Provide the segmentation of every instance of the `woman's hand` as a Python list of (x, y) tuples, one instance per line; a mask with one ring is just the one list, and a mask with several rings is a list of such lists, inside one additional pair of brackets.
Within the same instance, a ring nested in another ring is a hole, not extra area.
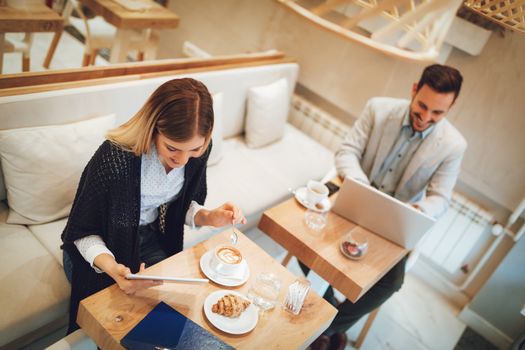
[(233, 204), (228, 202), (215, 209), (212, 210), (200, 209), (195, 216), (194, 221), (197, 226), (208, 226), (221, 227), (226, 225), (242, 223), (240, 224), (246, 224), (247, 221), (242, 212), (240, 208)]
[[(116, 282), (121, 290), (125, 292), (126, 294), (131, 295), (135, 294), (137, 291), (163, 284), (162, 281), (144, 280), (129, 280), (124, 277), (127, 275), (132, 273), (129, 268), (121, 264), (116, 264), (110, 274), (110, 275)], [(141, 263), (139, 272), (145, 271), (145, 264)]]

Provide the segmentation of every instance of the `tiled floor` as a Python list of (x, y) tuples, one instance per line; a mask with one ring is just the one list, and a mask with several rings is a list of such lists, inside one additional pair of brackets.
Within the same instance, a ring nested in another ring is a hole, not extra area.
[[(405, 278), (405, 282), (401, 290), (395, 294), (383, 305), (368, 334), (361, 348), (363, 350), (376, 350), (380, 349), (399, 350), (440, 350), (453, 349), (458, 341), (466, 326), (456, 317), (460, 311), (443, 297), (419, 279), (408, 273)], [(275, 258), (282, 259), (286, 253), (284, 249), (259, 230), (253, 229), (246, 233), (253, 240)], [(353, 349), (351, 343), (355, 341), (364, 323), (363, 319), (347, 332), (350, 342), (346, 349)], [(296, 260), (292, 259), (288, 267), (293, 273), (298, 275), (302, 274)]]
[[(442, 350), (453, 349), (465, 328), (464, 324), (457, 319), (458, 309), (422, 281), (408, 273), (405, 279), (405, 283), (401, 290), (383, 305), (361, 349), (366, 350), (391, 349), (408, 350)], [(79, 67), (82, 61), (83, 45), (65, 31), (57, 48), (51, 65), (52, 69)], [(42, 63), (53, 34), (42, 33), (35, 35), (31, 56), (31, 71), (43, 71)], [(246, 234), (276, 259), (282, 259), (285, 255), (285, 250), (257, 229), (252, 229)], [(3, 73), (17, 73), (21, 71), (21, 61), (20, 54), (11, 53), (4, 56), (4, 66)], [(362, 320), (347, 332), (350, 342), (346, 349), (353, 349), (350, 343), (356, 339), (365, 320)], [(302, 274), (296, 260), (292, 259), (288, 267), (293, 273), (298, 275)], [(109, 64), (103, 58), (97, 57), (96, 65), (104, 65)]]

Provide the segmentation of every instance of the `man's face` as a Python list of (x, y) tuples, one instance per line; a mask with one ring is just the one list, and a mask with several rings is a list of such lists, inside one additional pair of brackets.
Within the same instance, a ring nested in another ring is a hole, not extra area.
[(455, 92), (443, 93), (437, 92), (427, 85), (423, 85), (420, 90), (416, 92), (417, 84), (415, 83), (412, 90), (412, 100), (410, 106), (410, 112), (409, 114), (410, 120), (413, 130), (418, 131), (423, 131), (432, 125), (444, 118), (454, 102)]

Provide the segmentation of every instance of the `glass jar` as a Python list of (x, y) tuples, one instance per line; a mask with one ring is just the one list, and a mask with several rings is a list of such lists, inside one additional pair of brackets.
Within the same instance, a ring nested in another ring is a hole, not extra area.
[(318, 210), (307, 209), (304, 214), (304, 221), (307, 227), (315, 232), (322, 232), (325, 227), (327, 223), (327, 211), (322, 212)]
[(269, 310), (274, 308), (277, 302), (281, 287), (281, 282), (274, 273), (259, 273), (256, 277), (248, 292), (248, 298), (252, 300), (253, 304), (263, 311)]
[(364, 232), (356, 231), (349, 231), (341, 240), (340, 245), (340, 249), (343, 255), (348, 258), (356, 260), (363, 258), (366, 253), (368, 249), (368, 241), (367, 236)]

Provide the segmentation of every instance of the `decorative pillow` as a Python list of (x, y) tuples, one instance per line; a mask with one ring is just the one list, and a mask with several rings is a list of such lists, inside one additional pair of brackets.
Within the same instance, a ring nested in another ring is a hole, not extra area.
[(223, 93), (216, 93), (212, 95), (213, 102), (214, 118), (214, 127), (212, 132), (212, 136), (213, 146), (212, 151), (209, 157), (207, 165), (210, 166), (218, 163), (222, 158), (223, 129)]
[(274, 142), (282, 138), (284, 131), (289, 109), (290, 99), (287, 80), (284, 78), (268, 85), (250, 88), (248, 92), (247, 113), (245, 129), (245, 134), (247, 145), (252, 148), (257, 148)]
[(91, 157), (104, 140), (104, 136), (107, 130), (115, 125), (115, 114), (69, 124), (0, 130), (0, 154), (9, 207), (8, 224), (39, 224), (49, 222), (67, 216), (76, 192), (82, 171)]

